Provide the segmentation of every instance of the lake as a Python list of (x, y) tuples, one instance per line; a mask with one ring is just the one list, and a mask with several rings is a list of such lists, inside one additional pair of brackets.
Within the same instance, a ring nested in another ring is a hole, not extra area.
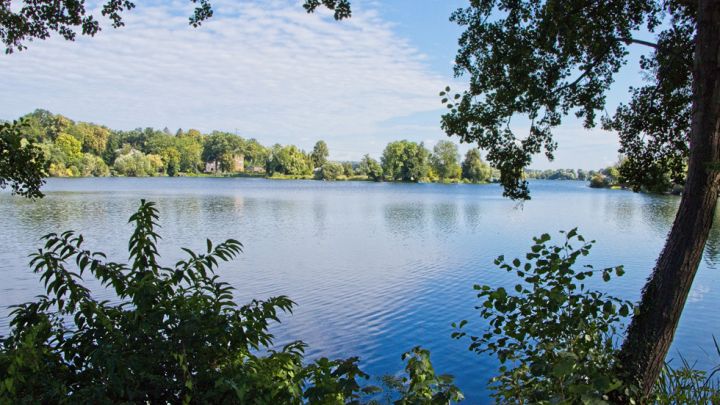
[[(44, 189), (47, 197), (35, 202), (0, 192), (0, 246), (0, 335), (8, 332), (8, 305), (28, 301), (45, 290), (27, 265), (29, 254), (40, 246), (39, 238), (46, 233), (74, 229), (84, 234), (88, 248), (106, 252), (111, 260), (127, 260), (127, 241), (133, 228), (126, 222), (143, 198), (157, 202), (163, 239), (159, 245), (164, 263), (171, 264), (183, 256), (180, 247), (204, 250), (206, 237), (216, 242), (232, 237), (244, 243), (244, 253), (234, 262), (222, 266), (219, 275), (235, 287), (239, 302), (285, 294), (298, 304), (294, 314), (282, 317), (282, 324), (273, 327), (279, 345), (299, 338), (309, 344), (308, 358), (360, 356), (362, 368), (374, 376), (401, 371), (401, 354), (417, 344), (429, 349), (437, 372), (453, 374), (469, 403), (489, 403), (485, 384), (497, 366), (492, 358), (477, 356), (467, 350), (468, 341), (451, 340), (451, 322), (468, 319), (472, 331), (480, 331), (484, 325), (473, 308), (478, 302), (472, 287), (474, 283), (513, 286), (516, 281), (492, 264), (500, 254), (512, 258), (525, 255), (534, 236), (577, 227), (586, 238), (598, 240), (588, 259), (594, 266), (626, 265), (626, 276), (597, 286), (625, 299), (637, 300), (670, 228), (680, 198), (640, 194), (627, 191), (590, 189), (584, 181), (531, 181), (532, 200), (521, 204), (503, 198), (499, 185), (400, 184), (357, 182), (284, 181), (235, 178), (99, 178), (91, 179), (50, 179)], [(677, 359), (680, 354), (704, 369), (720, 362), (713, 352), (712, 334), (720, 332), (720, 298), (717, 267), (720, 250), (720, 228), (714, 227), (669, 357)], [(100, 297), (113, 298), (100, 288), (95, 293)]]

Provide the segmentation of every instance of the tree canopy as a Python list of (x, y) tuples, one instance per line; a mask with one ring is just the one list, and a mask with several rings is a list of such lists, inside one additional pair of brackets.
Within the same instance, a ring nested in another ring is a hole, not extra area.
[[(124, 26), (123, 16), (136, 7), (135, 2), (128, 0), (105, 0), (101, 2), (100, 15), (93, 15), (86, 5), (84, 1), (70, 0), (60, 0), (48, 2), (27, 0), (23, 0), (21, 6), (13, 6), (12, 0), (0, 2), (0, 39), (4, 44), (6, 53), (27, 48), (27, 43), (35, 39), (48, 39), (54, 32), (69, 41), (74, 40), (78, 34), (83, 35), (94, 36), (101, 31), (100, 16), (108, 18), (113, 28), (119, 28)], [(315, 11), (319, 6), (324, 6), (334, 11), (334, 18), (338, 20), (350, 17), (351, 12), (349, 0), (305, 0), (303, 6), (309, 13)], [(213, 16), (213, 8), (210, 0), (189, 0), (195, 6), (192, 14), (189, 18), (189, 26), (198, 27)]]
[(381, 158), (383, 171), (385, 179), (393, 181), (411, 181), (416, 182), (425, 177), (427, 173), (430, 154), (423, 144), (404, 140), (389, 143), (386, 147)]
[(316, 143), (310, 156), (315, 169), (323, 166), (327, 161), (329, 154), (329, 150), (327, 145), (324, 141), (320, 140), (316, 142)]
[[(604, 127), (619, 131), (622, 151), (634, 165), (628, 166), (626, 178), (636, 187), (648, 185), (661, 173), (670, 172), (679, 179), (688, 155), (689, 98), (693, 45), (695, 7), (692, 2), (635, 0), (590, 1), (508, 1), (481, 0), (452, 14), (451, 20), (466, 28), (459, 40), (460, 48), (456, 58), (455, 75), (470, 75), (469, 89), (451, 97), (449, 88), (441, 94), (450, 111), (442, 117), (442, 125), (448, 134), (458, 136), (465, 142), (476, 143), (488, 152), (487, 157), (491, 164), (501, 170), (501, 179), (506, 195), (515, 198), (529, 198), (527, 183), (522, 179), (522, 169), (530, 164), (534, 155), (543, 152), (551, 160), (558, 145), (551, 134), (567, 114), (575, 114), (589, 129), (598, 123), (598, 113), (605, 109), (607, 92), (613, 82), (613, 77), (625, 63), (629, 45), (649, 45), (654, 52), (642, 58), (641, 66), (647, 81), (643, 87), (631, 89), (632, 99), (629, 104), (620, 106), (613, 118), (604, 120)], [(530, 120), (529, 132), (520, 134), (510, 128), (511, 120), (524, 117)], [(658, 43), (638, 40), (632, 37), (641, 28), (657, 35)], [(668, 24), (663, 24), (665, 12), (669, 15)]]
[(446, 140), (441, 140), (433, 148), (433, 152), (431, 160), (434, 169), (441, 180), (452, 178), (459, 178), (461, 174), (460, 164), (458, 164), (459, 156), (457, 145), (450, 141)]
[(462, 176), (472, 182), (484, 182), (489, 180), (492, 175), (492, 170), (489, 165), (482, 161), (479, 151), (474, 148), (468, 151), (462, 163)]
[(32, 198), (38, 198), (43, 196), (40, 188), (44, 182), (43, 178), (45, 174), (45, 163), (42, 150), (33, 144), (27, 142), (23, 137), (23, 123), (15, 122), (11, 123), (0, 123), (0, 188), (10, 187), (13, 193)]

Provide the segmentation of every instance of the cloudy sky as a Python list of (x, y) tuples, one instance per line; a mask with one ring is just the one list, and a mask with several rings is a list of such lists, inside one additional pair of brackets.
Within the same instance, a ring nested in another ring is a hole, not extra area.
[[(459, 0), (353, 0), (353, 18), (336, 23), (327, 12), (306, 15), (299, 0), (214, 0), (215, 16), (197, 30), (186, 24), (193, 9), (188, 0), (140, 1), (137, 8), (126, 14), (126, 26), (116, 30), (108, 26), (94, 38), (79, 38), (75, 43), (54, 39), (29, 43), (28, 50), (0, 56), (0, 119), (13, 119), (40, 107), (80, 121), (90, 121), (118, 129), (142, 127), (196, 128), (203, 131), (222, 130), (256, 138), (265, 144), (292, 143), (309, 150), (318, 138), (327, 141), (333, 160), (358, 160), (365, 152), (378, 157), (387, 142), (402, 139), (424, 141), (428, 147), (447, 136), (439, 128), (439, 117), (444, 112), (437, 93), (447, 85), (462, 88), (464, 78), (453, 79), (452, 64), (460, 29), (447, 21), (451, 12), (467, 2)], [(538, 155), (532, 166), (536, 168), (598, 168), (617, 160), (617, 136), (598, 130), (586, 132), (577, 121), (569, 120), (556, 133), (560, 148), (553, 163)], [(620, 76), (618, 89), (610, 94), (609, 112), (625, 95), (628, 81), (637, 80), (637, 65), (632, 62)]]

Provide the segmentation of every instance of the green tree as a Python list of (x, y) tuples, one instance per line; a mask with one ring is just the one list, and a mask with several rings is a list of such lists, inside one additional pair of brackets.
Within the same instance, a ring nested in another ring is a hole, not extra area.
[(584, 170), (582, 169), (578, 169), (577, 172), (577, 179), (583, 181), (587, 180), (589, 176), (588, 177), (588, 173)]
[(56, 139), (54, 143), (58, 149), (63, 155), (66, 163), (72, 165), (79, 161), (82, 156), (82, 143), (70, 134), (60, 133)]
[(417, 143), (403, 140), (389, 143), (386, 147), (381, 158), (384, 178), (393, 181), (408, 181), (417, 182), (424, 178), (427, 174), (429, 166), (429, 153), (422, 143)]
[(203, 150), (204, 148), (202, 135), (197, 130), (191, 130), (186, 134), (176, 137), (175, 147), (178, 151), (179, 155), (178, 159), (179, 163), (179, 171), (187, 173), (194, 173), (201, 169), (203, 163), (202, 156)]
[(347, 162), (342, 162), (343, 172), (343, 173), (346, 177), (350, 177), (354, 175), (353, 163), (346, 161)]
[(24, 138), (25, 126), (24, 121), (9, 123), (0, 123), (0, 188), (10, 187), (13, 193), (30, 198), (39, 198), (43, 197), (40, 187), (44, 184), (43, 178), (46, 174), (46, 163), (43, 151), (33, 143)]
[(220, 165), (220, 170), (226, 172), (231, 172), (235, 170), (235, 157), (242, 153), (243, 139), (233, 134), (215, 131), (206, 137), (202, 154), (202, 159), (206, 162), (210, 162), (217, 161)]
[[(638, 380), (644, 393), (649, 393), (661, 370), (701, 258), (713, 220), (720, 188), (720, 132), (720, 62), (720, 1), (700, 0), (691, 2), (639, 0), (518, 1), (480, 0), (454, 13), (450, 19), (465, 27), (455, 64), (456, 74), (470, 73), (470, 89), (451, 97), (448, 87), (441, 94), (450, 111), (442, 118), (443, 129), (449, 134), (488, 150), (487, 159), (500, 170), (505, 195), (515, 198), (529, 198), (527, 184), (522, 178), (524, 167), (530, 163), (533, 155), (543, 152), (551, 159), (557, 146), (551, 130), (561, 124), (563, 116), (572, 111), (589, 127), (596, 126), (597, 112), (604, 110), (607, 91), (613, 82), (613, 75), (624, 65), (630, 45), (648, 46), (652, 53), (641, 58), (640, 67), (646, 80), (643, 86), (634, 88), (631, 102), (621, 107), (605, 125), (619, 132), (622, 151), (631, 162), (625, 174), (632, 186), (639, 187), (657, 175), (648, 176), (641, 171), (678, 173), (680, 165), (687, 160), (687, 181), (676, 219), (651, 276), (643, 291), (640, 308), (633, 318), (620, 353), (621, 365), (628, 380)], [(514, 115), (530, 118), (530, 131), (518, 138), (509, 125)], [(656, 42), (637, 39), (632, 36), (642, 28), (656, 35)]]
[(269, 158), (267, 166), (267, 172), (269, 176), (274, 173), (278, 173), (288, 175), (310, 175), (313, 171), (311, 159), (302, 151), (293, 145), (288, 145), (283, 147), (279, 145), (275, 145)]
[(248, 167), (263, 167), (265, 164), (270, 154), (269, 149), (262, 145), (255, 139), (250, 139), (244, 144), (245, 165)]
[(84, 153), (81, 158), (78, 167), (80, 176), (87, 177), (93, 176), (97, 177), (104, 176), (108, 176), (110, 172), (109, 168), (105, 162), (98, 156), (93, 155), (89, 153)]
[(161, 152), (161, 156), (163, 160), (167, 175), (171, 177), (176, 176), (180, 171), (181, 167), (180, 162), (180, 154), (175, 147), (171, 147), (166, 149)]
[(97, 155), (101, 154), (106, 148), (110, 132), (107, 128), (99, 126), (94, 124), (82, 122), (78, 122), (67, 129), (67, 133), (73, 136), (81, 142), (83, 152), (90, 153)]
[(488, 182), (492, 175), (492, 169), (481, 158), (479, 150), (475, 148), (469, 149), (462, 164), (462, 178), (474, 183)]
[(41, 109), (37, 109), (31, 113), (24, 115), (21, 119), (24, 123), (23, 133), (24, 137), (30, 141), (37, 142), (44, 142), (57, 133), (54, 128), (55, 124), (55, 116), (49, 111)]
[(311, 154), (311, 158), (314, 168), (319, 168), (323, 166), (327, 161), (329, 155), (329, 151), (327, 145), (324, 141), (321, 140), (316, 142), (316, 143)]
[(327, 180), (331, 181), (336, 180), (344, 173), (344, 169), (342, 164), (335, 162), (327, 161), (329, 162), (324, 163), (320, 169), (319, 173), (319, 179), (323, 180)]
[(600, 269), (589, 266), (579, 267), (576, 262), (589, 254), (594, 241), (587, 241), (573, 229), (565, 234), (565, 240), (557, 245), (550, 244), (551, 238), (547, 233), (536, 238), (524, 262), (517, 258), (509, 262), (501, 255), (494, 262), (503, 271), (518, 277), (513, 290), (485, 285), (474, 285), (481, 303), (477, 307), (480, 317), (490, 322), (483, 332), (468, 332), (467, 320), (455, 325), (454, 338), (467, 338), (470, 342), (469, 349), (479, 354), (489, 353), (497, 357), (500, 362), (499, 374), (489, 382), (497, 403), (555, 403), (572, 404), (607, 403), (609, 392), (627, 388), (614, 372), (617, 355), (613, 343), (620, 321), (634, 310), (631, 303), (586, 287), (592, 277), (602, 276), (603, 281), (608, 282), (613, 275), (621, 276), (625, 273), (622, 266)]
[(359, 166), (359, 171), (370, 179), (377, 181), (381, 181), (383, 178), (383, 171), (382, 167), (379, 162), (368, 155), (370, 154), (366, 154), (362, 159)]
[(146, 155), (140, 151), (131, 148), (127, 153), (123, 153), (115, 160), (113, 168), (117, 174), (133, 177), (155, 176), (162, 170), (163, 166), (162, 158), (158, 155), (150, 154)]
[(431, 160), (433, 168), (441, 180), (459, 178), (460, 166), (458, 163), (459, 157), (458, 148), (452, 141), (442, 140), (437, 143), (433, 148), (433, 154)]

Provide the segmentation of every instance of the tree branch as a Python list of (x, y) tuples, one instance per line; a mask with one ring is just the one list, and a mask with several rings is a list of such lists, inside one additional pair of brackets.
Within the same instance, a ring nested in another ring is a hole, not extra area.
[(661, 49), (659, 45), (656, 43), (651, 42), (637, 39), (629, 37), (614, 37), (613, 39), (620, 42), (623, 42), (628, 45), (633, 43), (636, 44), (647, 46), (659, 50)]

